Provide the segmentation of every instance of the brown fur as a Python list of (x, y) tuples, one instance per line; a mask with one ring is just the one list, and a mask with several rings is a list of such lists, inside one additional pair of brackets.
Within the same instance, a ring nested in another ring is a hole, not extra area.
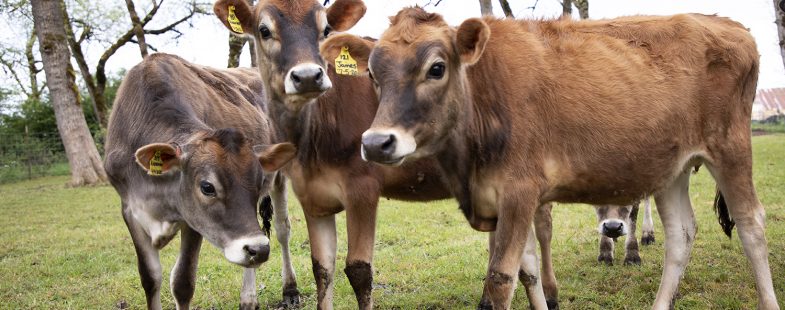
[[(416, 143), (416, 150), (403, 159), (437, 157), (463, 210), (474, 229), (496, 231), (496, 239), (488, 275), (512, 275), (517, 268), (528, 225), (537, 206), (553, 201), (624, 205), (654, 193), (659, 202), (681, 203), (676, 187), (684, 185), (690, 169), (705, 162), (722, 187), (736, 195), (737, 208), (730, 213), (747, 220), (745, 250), (754, 266), (762, 304), (776, 306), (766, 254), (761, 215), (763, 211), (752, 187), (749, 118), (757, 80), (758, 56), (753, 38), (743, 26), (725, 18), (695, 14), (660, 17), (637, 16), (598, 21), (469, 19), (456, 29), (448, 27), (436, 17), (421, 23), (425, 12), (416, 7), (400, 12), (369, 55), (371, 71), (382, 89), (381, 106), (368, 134), (401, 127)], [(659, 213), (668, 216), (669, 232), (678, 247), (691, 247), (694, 229), (676, 238), (674, 228), (695, 226), (691, 206), (680, 204)], [(432, 53), (443, 56), (447, 74), (441, 79), (422, 79), (431, 58), (420, 56), (422, 46), (434, 46)], [(682, 261), (666, 265), (661, 290), (655, 308), (672, 295), (683, 269), (673, 268)], [(511, 286), (485, 281), (494, 306), (509, 307)], [(445, 42), (443, 49), (431, 42)]]

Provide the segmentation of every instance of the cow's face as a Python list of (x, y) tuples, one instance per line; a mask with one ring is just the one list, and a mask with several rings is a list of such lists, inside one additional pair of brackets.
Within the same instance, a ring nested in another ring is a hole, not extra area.
[(260, 0), (254, 8), (249, 7), (244, 0), (219, 0), (214, 6), (214, 11), (219, 18), (233, 33), (253, 38), (256, 48), (257, 62), (268, 92), (273, 96), (275, 102), (281, 102), (293, 109), (298, 109), (331, 88), (332, 84), (327, 74), (327, 65), (319, 53), (319, 44), (333, 31), (345, 31), (352, 27), (365, 13), (365, 7), (361, 0), (337, 0), (326, 10), (319, 2), (312, 0)]
[(179, 182), (179, 203), (177, 208), (183, 220), (211, 243), (222, 250), (227, 260), (245, 267), (254, 267), (266, 261), (269, 254), (269, 238), (262, 232), (257, 219), (257, 205), (261, 197), (269, 191), (274, 171), (287, 163), (295, 155), (295, 147), (290, 144), (275, 144), (255, 153), (242, 134), (230, 129), (224, 129), (208, 134), (199, 134), (182, 147), (163, 143), (149, 144), (136, 151), (137, 163), (153, 177), (176, 175)]
[(406, 8), (391, 19), (391, 26), (375, 45), (349, 35), (337, 35), (327, 40), (321, 47), (322, 54), (329, 59), (345, 47), (357, 61), (361, 69), (367, 69), (376, 86), (380, 101), (380, 105), (372, 125), (362, 136), (362, 153), (364, 159), (390, 165), (400, 165), (405, 159), (432, 155), (442, 148), (449, 132), (455, 128), (462, 113), (466, 113), (465, 66), (475, 63), (479, 58), (489, 34), (488, 26), (478, 18), (464, 22), (457, 30), (448, 26), (438, 14), (430, 14), (419, 8)]
[(599, 205), (594, 207), (599, 221), (598, 229), (599, 233), (607, 237), (614, 239), (628, 234), (630, 229), (626, 223), (630, 223), (630, 216), (633, 206), (629, 205), (628, 206), (608, 205)]

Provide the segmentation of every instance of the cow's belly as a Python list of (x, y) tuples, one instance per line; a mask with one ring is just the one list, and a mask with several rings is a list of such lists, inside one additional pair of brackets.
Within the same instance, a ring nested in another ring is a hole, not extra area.
[(288, 171), (288, 175), (291, 180), (293, 190), (305, 213), (311, 216), (324, 216), (334, 214), (343, 210), (343, 202), (345, 198), (344, 188), (341, 175), (338, 171), (328, 168), (322, 168), (319, 172), (312, 171), (307, 178), (305, 172), (299, 163), (293, 163)]

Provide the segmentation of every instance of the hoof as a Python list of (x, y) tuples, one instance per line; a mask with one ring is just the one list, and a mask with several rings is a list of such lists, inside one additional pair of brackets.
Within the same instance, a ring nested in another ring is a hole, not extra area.
[(297, 288), (293, 287), (294, 288), (287, 288), (283, 293), (283, 298), (281, 302), (277, 308), (282, 309), (288, 309), (299, 308), (301, 300), (300, 298), (300, 294)]
[(612, 266), (613, 264), (613, 259), (612, 255), (608, 254), (600, 254), (598, 257), (598, 262), (603, 263), (604, 263), (609, 266)]
[(493, 307), (490, 301), (485, 299), (482, 299), (478, 305), (477, 308), (477, 310), (492, 310), (493, 308)]
[(641, 238), (641, 243), (644, 245), (650, 245), (655, 243), (655, 238), (653, 234), (643, 234), (643, 236)]
[(259, 304), (255, 302), (254, 303), (246, 302), (241, 302), (239, 306), (239, 310), (259, 310), (260, 308)]
[(557, 310), (559, 309), (559, 305), (557, 300), (546, 300), (546, 303), (549, 310)]
[(630, 256), (626, 256), (624, 261), (624, 265), (641, 265), (641, 260), (640, 256), (636, 255), (628, 255)]

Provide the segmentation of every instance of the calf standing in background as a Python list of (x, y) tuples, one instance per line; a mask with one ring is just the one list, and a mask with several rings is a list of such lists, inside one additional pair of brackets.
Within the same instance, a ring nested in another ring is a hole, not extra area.
[(267, 260), (270, 250), (268, 237), (259, 226), (256, 207), (262, 196), (271, 190), (276, 212), (285, 214), (285, 178), (275, 172), (295, 156), (296, 148), (288, 143), (267, 145), (276, 140), (265, 115), (259, 79), (255, 71), (240, 69), (216, 70), (193, 65), (178, 57), (159, 53), (151, 55), (128, 72), (117, 94), (107, 132), (105, 169), (122, 202), (122, 214), (132, 238), (137, 255), (139, 273), (149, 309), (161, 309), (160, 288), (162, 273), (158, 252), (181, 231), (181, 246), (177, 261), (171, 272), (170, 285), (178, 309), (188, 309), (194, 293), (199, 252), (203, 237), (222, 251), (228, 261), (247, 268), (244, 273), (241, 309), (252, 309), (257, 306), (254, 268)]
[[(638, 243), (636, 237), (636, 223), (640, 202), (635, 204), (623, 206), (613, 205), (594, 205), (599, 224), (598, 230), (600, 234), (598, 261), (609, 265), (613, 265), (614, 244), (617, 238), (621, 236), (627, 236), (625, 242), (625, 254), (624, 265), (641, 263)], [(642, 228), (643, 232), (641, 239), (641, 243), (645, 245), (653, 244), (654, 240), (653, 225), (651, 217), (651, 210), (649, 197), (643, 200), (644, 204), (644, 223)]]
[[(422, 158), (437, 158), (453, 194), (473, 229), (494, 232), (484, 289), (494, 309), (509, 309), (518, 276), (529, 291), (538, 293), (537, 262), (523, 252), (536, 211), (547, 202), (562, 202), (623, 205), (653, 194), (666, 236), (664, 270), (653, 308), (671, 308), (690, 256), (697, 229), (689, 195), (690, 169), (705, 164), (718, 184), (721, 209), (732, 215), (756, 281), (760, 309), (778, 309), (768, 258), (768, 249), (764, 230), (765, 214), (752, 182), (750, 117), (760, 63), (754, 40), (743, 25), (721, 17), (693, 14), (669, 16), (634, 16), (600, 21), (467, 19), (458, 27), (450, 27), (439, 14), (430, 14), (419, 8), (406, 8), (391, 19), (391, 26), (370, 49), (367, 41), (348, 35), (335, 35), (322, 44), (322, 55), (331, 60), (348, 49), (361, 71), (367, 68), (377, 88), (380, 102), (373, 124), (362, 136), (363, 158), (393, 167)], [(539, 310), (548, 307), (542, 293), (529, 300)]]

